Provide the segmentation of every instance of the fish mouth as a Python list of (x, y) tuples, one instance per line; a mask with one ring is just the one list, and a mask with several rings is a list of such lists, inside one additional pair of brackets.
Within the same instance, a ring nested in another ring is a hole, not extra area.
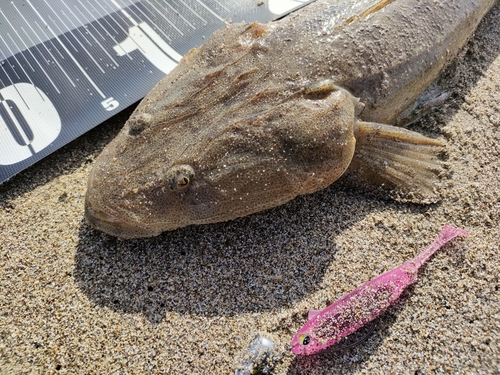
[(85, 218), (90, 225), (95, 228), (112, 236), (122, 239), (130, 239), (158, 236), (162, 232), (155, 231), (148, 228), (144, 228), (137, 224), (131, 224), (126, 222), (121, 219), (116, 217), (101, 210), (93, 208), (90, 202), (86, 199), (85, 204)]

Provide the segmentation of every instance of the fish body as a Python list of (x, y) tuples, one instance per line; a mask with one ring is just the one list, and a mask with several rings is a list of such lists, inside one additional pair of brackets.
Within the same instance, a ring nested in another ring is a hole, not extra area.
[(292, 340), (292, 353), (299, 355), (310, 355), (319, 353), (338, 342), (342, 339), (360, 328), (377, 317), (399, 298), (404, 289), (416, 281), (419, 268), (439, 249), (446, 243), (457, 236), (468, 236), (467, 232), (450, 226), (444, 226), (442, 231), (435, 241), (423, 252), (411, 260), (365, 283), (321, 311), (312, 313), (308, 321), (297, 333)]
[(383, 183), (406, 192), (432, 196), (440, 170), (436, 156), (442, 149), (442, 142), (391, 125), (415, 100), (457, 54), (482, 18), (496, 0), (360, 0), (318, 0), (278, 22), (267, 24), (234, 24), (218, 31), (204, 44), (185, 55), (177, 67), (170, 73), (144, 98), (118, 135), (102, 152), (89, 176), (85, 207), (86, 220), (96, 228), (120, 238), (146, 237), (189, 225), (226, 221), (283, 204), (302, 194), (308, 194), (324, 188), (339, 178), (349, 167), (370, 183)]

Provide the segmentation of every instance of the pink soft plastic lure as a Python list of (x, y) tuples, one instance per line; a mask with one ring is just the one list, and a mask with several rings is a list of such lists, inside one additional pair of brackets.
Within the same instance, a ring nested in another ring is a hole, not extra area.
[(352, 333), (374, 319), (399, 298), (404, 289), (416, 281), (419, 268), (439, 249), (446, 243), (457, 236), (468, 236), (468, 233), (460, 229), (449, 226), (444, 226), (440, 234), (432, 244), (424, 251), (413, 259), (367, 282), (321, 311), (310, 311), (308, 322), (297, 332), (292, 341), (292, 353), (299, 355), (310, 355), (319, 353), (338, 342), (344, 337)]

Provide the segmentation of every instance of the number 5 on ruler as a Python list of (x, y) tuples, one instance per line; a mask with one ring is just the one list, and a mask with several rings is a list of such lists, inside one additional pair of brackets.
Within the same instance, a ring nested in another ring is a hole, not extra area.
[(28, 83), (17, 83), (0, 89), (0, 165), (10, 165), (25, 160), (50, 145), (57, 137), (61, 130), (61, 121), (58, 112), (47, 96), (37, 87)]
[(112, 97), (108, 97), (108, 98), (101, 102), (101, 104), (107, 111), (111, 111), (115, 109), (119, 106), (119, 102)]

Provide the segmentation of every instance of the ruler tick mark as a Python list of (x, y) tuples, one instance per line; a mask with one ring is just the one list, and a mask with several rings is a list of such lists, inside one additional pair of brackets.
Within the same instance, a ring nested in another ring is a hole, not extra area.
[(44, 19), (35, 7), (32, 5), (30, 0), (26, 0), (26, 1), (35, 12), (42, 21), (46, 24), (48, 29), (54, 36), (65, 50), (84, 76), (86, 77), (89, 82), (99, 94), (103, 98), (107, 98), (104, 94), (90, 77), (86, 71), (80, 64), (77, 59), (73, 56), (67, 48), (61, 41), (59, 37), (52, 29), (44, 20)]

